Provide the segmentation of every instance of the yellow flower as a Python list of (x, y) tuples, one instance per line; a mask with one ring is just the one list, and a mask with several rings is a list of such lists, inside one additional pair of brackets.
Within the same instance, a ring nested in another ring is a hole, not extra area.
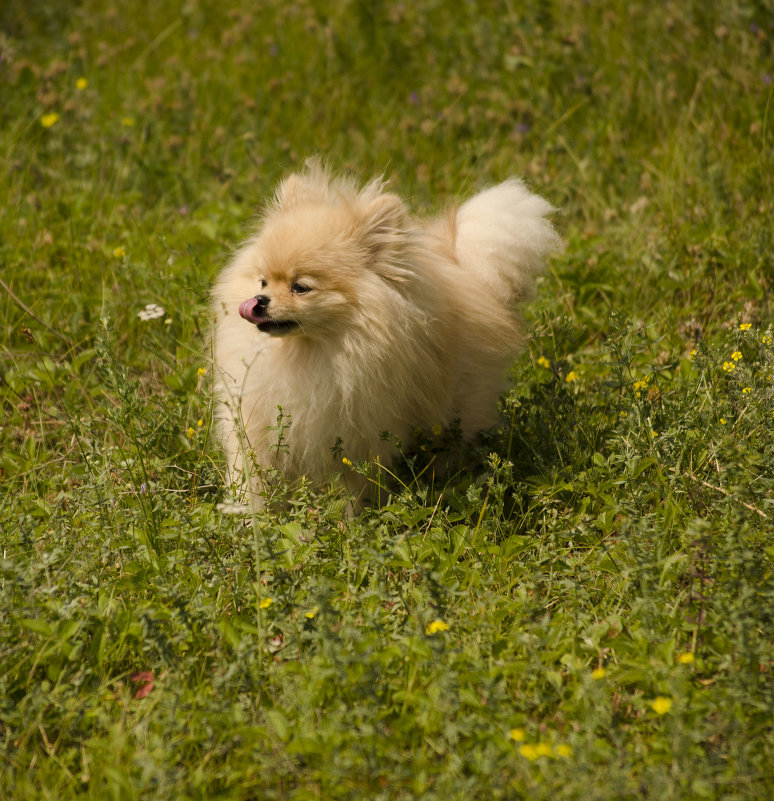
[(570, 745), (566, 744), (560, 744), (556, 746), (555, 752), (558, 756), (566, 758), (572, 756), (572, 749)]
[(523, 742), (525, 738), (525, 733), (524, 729), (520, 728), (514, 728), (509, 731), (508, 738), (516, 742)]
[(87, 87), (88, 83), (87, 79), (85, 77), (81, 77), (76, 80), (76, 90), (81, 91)]
[(603, 667), (598, 667), (592, 671), (591, 675), (592, 679), (597, 680), (604, 678), (606, 674), (606, 669)]
[(186, 435), (187, 433), (188, 438), (192, 438), (195, 434), (196, 433), (193, 427), (189, 427), (187, 430)]
[(697, 348), (696, 350), (695, 348), (690, 351), (689, 356), (690, 359), (694, 359), (697, 354)]
[(719, 422), (723, 425), (724, 425), (728, 422), (727, 421), (726, 419), (721, 417), (720, 419), (719, 417)]
[(752, 391), (751, 387), (745, 387), (742, 389), (742, 393), (744, 394), (748, 394), (752, 392)]
[(548, 757), (553, 756), (553, 749), (550, 743), (542, 742), (535, 745), (535, 750), (538, 756), (546, 756)]
[(42, 115), (40, 119), (41, 125), (45, 128), (49, 128), (56, 124), (60, 117), (59, 113), (53, 112), (46, 114)]
[(199, 419), (197, 422), (197, 427), (202, 427), (203, 425), (203, 419)]
[(200, 367), (197, 371), (198, 376), (204, 376), (206, 373), (206, 368), (204, 367)]
[(772, 337), (768, 335), (764, 335), (761, 339), (762, 343), (767, 345), (772, 343)]
[(692, 664), (695, 660), (694, 654), (691, 652), (684, 652), (677, 655), (676, 660), (679, 664)]
[(426, 628), (426, 634), (431, 635), (436, 633), (440, 631), (445, 631), (449, 630), (449, 625), (440, 619), (436, 619), (429, 623)]
[(266, 597), (259, 602), (259, 609), (266, 609), (270, 607), (274, 602), (271, 597)]
[(548, 369), (550, 367), (550, 363), (548, 359), (544, 356), (542, 356), (537, 359), (537, 364), (544, 368)]
[(739, 329), (743, 331), (749, 330), (751, 327), (751, 323), (742, 323), (739, 325)]
[(575, 370), (569, 372), (566, 376), (565, 381), (568, 382), (574, 382), (577, 380), (578, 376), (577, 371), (573, 371)]
[(315, 606), (314, 608), (305, 613), (305, 617), (309, 619), (313, 619), (317, 614), (319, 610), (319, 607)]
[(123, 246), (119, 246), (113, 249), (113, 256), (116, 258), (122, 258), (126, 256), (126, 251)]
[(537, 759), (539, 755), (535, 746), (528, 744), (524, 744), (520, 746), (519, 751), (520, 754), (531, 761), (533, 761)]
[(633, 386), (634, 390), (641, 390), (647, 388), (650, 381), (650, 376), (645, 376), (640, 380), (636, 381)]
[(731, 354), (731, 359), (738, 362), (738, 361), (742, 359), (742, 354), (740, 351), (736, 351)]
[(432, 428), (431, 430), (433, 435), (436, 436), (440, 436), (442, 432), (442, 426), (439, 424), (435, 424)]
[(659, 696), (649, 703), (654, 712), (659, 715), (664, 715), (672, 708), (672, 700), (663, 696)]
[(342, 463), (346, 466), (348, 467), (352, 467), (353, 465), (352, 461), (346, 457), (342, 457)]
[(135, 124), (135, 120), (131, 117), (126, 116), (128, 117), (123, 117), (121, 120), (121, 125), (125, 127), (133, 127)]
[(722, 366), (722, 369), (727, 372), (729, 372), (735, 369), (737, 365), (733, 362), (729, 361), (725, 361)]

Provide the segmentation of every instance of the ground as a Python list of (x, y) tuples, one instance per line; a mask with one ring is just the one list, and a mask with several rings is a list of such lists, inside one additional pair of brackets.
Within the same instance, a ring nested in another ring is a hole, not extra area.
[[(774, 14), (768, 2), (443, 2), (267, 1), (262, 4), (8, 0), (0, 8), (0, 736), (0, 799), (197, 799), (768, 799), (774, 795), (774, 574), (774, 349), (772, 335)], [(214, 442), (207, 347), (209, 286), (277, 181), (315, 152), (364, 178), (383, 173), (417, 211), (430, 212), (514, 174), (556, 205), (565, 251), (553, 260), (529, 308), (531, 340), (513, 369), (499, 428), (475, 449), (454, 450), (449, 432), (433, 433), (395, 469), (404, 486), (386, 506), (349, 517), (341, 494), (273, 485), (289, 497), (285, 508), (237, 514), (223, 492), (223, 458)]]

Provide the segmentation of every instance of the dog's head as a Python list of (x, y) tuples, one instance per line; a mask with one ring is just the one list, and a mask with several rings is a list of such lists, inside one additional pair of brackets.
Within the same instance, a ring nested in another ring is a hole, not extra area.
[(333, 334), (348, 326), (364, 304), (378, 303), (378, 296), (387, 284), (401, 283), (408, 277), (407, 258), (406, 211), (398, 196), (381, 191), (380, 182), (374, 182), (359, 190), (345, 180), (331, 178), (327, 171), (315, 163), (304, 173), (292, 176), (283, 182), (258, 234), (248, 247), (246, 265), (254, 295), (243, 299), (239, 307), (239, 314), (262, 331), (275, 336), (305, 336), (317, 338)]

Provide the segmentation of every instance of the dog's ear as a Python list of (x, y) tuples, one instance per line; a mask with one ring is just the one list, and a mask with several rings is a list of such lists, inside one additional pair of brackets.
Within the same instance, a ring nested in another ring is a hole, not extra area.
[(375, 272), (388, 281), (401, 283), (407, 280), (410, 272), (407, 267), (406, 249), (410, 238), (406, 236), (408, 229), (408, 212), (403, 202), (397, 195), (390, 193), (382, 193), (367, 202), (360, 217), (360, 232), (362, 244), (370, 255), (369, 265)]
[(403, 203), (397, 195), (390, 193), (386, 193), (378, 196), (369, 202), (363, 211), (360, 222), (363, 242), (370, 252), (377, 254), (399, 245), (406, 230), (407, 212)]
[(325, 194), (315, 182), (311, 181), (305, 175), (293, 174), (283, 180), (277, 190), (275, 197), (275, 205), (279, 208), (290, 208), (305, 203), (318, 202), (325, 198)]
[(331, 186), (333, 179), (329, 170), (323, 161), (315, 156), (306, 161), (304, 168), (301, 172), (290, 175), (281, 182), (277, 190), (274, 201), (277, 208), (290, 208), (298, 205), (331, 202)]

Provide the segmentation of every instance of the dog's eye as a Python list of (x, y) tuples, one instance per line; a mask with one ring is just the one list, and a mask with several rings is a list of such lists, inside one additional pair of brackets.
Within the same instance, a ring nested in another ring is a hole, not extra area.
[(290, 289), (293, 294), (305, 294), (311, 291), (311, 287), (305, 285), (298, 282), (291, 283)]
[(261, 278), (260, 281), (261, 287), (262, 289), (266, 287), (267, 285), (267, 281), (263, 278)]

